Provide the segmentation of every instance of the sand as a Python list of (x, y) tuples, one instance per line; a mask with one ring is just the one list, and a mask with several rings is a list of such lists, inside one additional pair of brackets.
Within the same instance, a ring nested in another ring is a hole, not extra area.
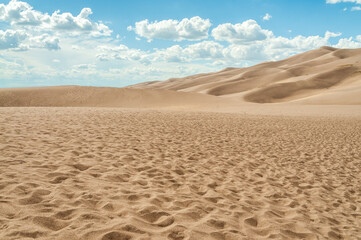
[(361, 239), (361, 49), (345, 50), (324, 47), (277, 62), (267, 62), (248, 68), (228, 68), (223, 71), (158, 82), (148, 82), (124, 88), (66, 86), (0, 89), (0, 239), (83, 240), (170, 239), (206, 240), (298, 239)]
[(361, 105), (361, 49), (339, 49), (328, 47), (322, 47), (322, 48), (299, 54), (283, 60), (275, 62), (267, 62), (246, 68), (228, 68), (218, 72), (194, 75), (183, 78), (175, 78), (165, 81), (141, 83), (130, 87), (138, 89), (161, 89), (188, 92), (200, 93), (227, 98), (235, 99), (242, 102), (267, 103), (275, 103), (292, 102), (298, 104), (357, 105)]
[(97, 239), (102, 240), (137, 239), (358, 239), (361, 235), (361, 161), (361, 117), (294, 116), (270, 116), (253, 114), (193, 112), (189, 111), (149, 110), (113, 108), (30, 108), (0, 108), (0, 239)]
[(233, 105), (233, 101), (203, 94), (195, 93), (176, 92), (167, 90), (138, 89), (107, 87), (68, 86), (56, 86), (52, 87), (40, 87), (18, 88), (0, 88), (0, 107), (74, 107), (118, 107), (129, 108), (178, 109), (193, 110), (209, 108), (215, 109), (222, 107)]

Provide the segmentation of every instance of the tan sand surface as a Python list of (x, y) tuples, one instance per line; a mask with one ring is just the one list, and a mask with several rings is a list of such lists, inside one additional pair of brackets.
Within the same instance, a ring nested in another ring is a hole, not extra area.
[(222, 239), (361, 239), (361, 49), (345, 50), (324, 47), (277, 62), (267, 62), (248, 68), (228, 68), (223, 71), (158, 82), (148, 82), (124, 88), (90, 87), (68, 86), (0, 89), (0, 239), (113, 240), (136, 239)]
[[(298, 116), (322, 116), (333, 117), (344, 116), (361, 117), (361, 104), (352, 104), (346, 105), (342, 104), (344, 97), (332, 98), (333, 104), (325, 104), (321, 101), (315, 101), (319, 105), (312, 103), (308, 104), (306, 100), (312, 101), (317, 98), (305, 99), (301, 102), (267, 103), (263, 104), (253, 103), (242, 101), (232, 98), (225, 98), (196, 93), (181, 92), (169, 90), (138, 89), (103, 87), (67, 86), (57, 86), (55, 87), (10, 88), (0, 88), (0, 107), (95, 107), (143, 109), (164, 110), (200, 111), (211, 112), (238, 113), (242, 114), (255, 115)], [(361, 95), (357, 95), (353, 99), (358, 102)]]
[(283, 110), (271, 116), (253, 114), (196, 112), (110, 108), (34, 108), (0, 108), (0, 239), (82, 239), (86, 240), (159, 239), (361, 239), (361, 118), (357, 116), (323, 116), (312, 113), (307, 116), (282, 115), (289, 110)]
[(68, 86), (56, 86), (54, 87), (40, 87), (18, 88), (0, 88), (0, 107), (29, 107), (33, 106), (62, 107), (114, 107), (137, 108), (154, 108), (159, 109), (163, 108), (182, 109), (190, 110), (195, 109), (202, 109), (211, 106), (212, 109), (216, 109), (220, 106), (231, 106), (233, 101), (203, 94), (178, 92), (166, 90), (138, 89), (107, 87)]

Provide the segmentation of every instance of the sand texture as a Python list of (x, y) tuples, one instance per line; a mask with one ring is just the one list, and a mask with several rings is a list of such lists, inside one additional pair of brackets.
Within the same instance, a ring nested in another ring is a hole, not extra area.
[(140, 110), (128, 110), (117, 108), (0, 108), (0, 239), (56, 239), (113, 240), (136, 239), (314, 239), (361, 239), (361, 119), (357, 117), (285, 116), (269, 116), (222, 113)]
[(26, 239), (53, 240), (98, 240), (159, 239), (188, 240), (319, 239), (361, 239), (361, 49), (345, 50), (324, 47), (277, 62), (268, 62), (247, 68), (228, 68), (223, 71), (158, 82), (148, 82), (124, 88), (66, 86), (0, 89), (0, 240)]

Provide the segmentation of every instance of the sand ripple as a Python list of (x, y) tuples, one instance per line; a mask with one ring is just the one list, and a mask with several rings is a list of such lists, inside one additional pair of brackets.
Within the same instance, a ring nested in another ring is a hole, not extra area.
[(86, 240), (149, 239), (356, 239), (361, 236), (361, 130), (360, 119), (349, 118), (253, 116), (233, 114), (141, 111), (132, 110), (89, 108), (1, 108), (0, 116), (0, 239), (82, 239)]

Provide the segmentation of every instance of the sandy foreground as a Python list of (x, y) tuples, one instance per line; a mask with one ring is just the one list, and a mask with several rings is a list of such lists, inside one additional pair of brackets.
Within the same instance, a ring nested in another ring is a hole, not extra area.
[(107, 240), (132, 239), (361, 239), (361, 118), (356, 116), (341, 117), (311, 116), (264, 116), (255, 114), (138, 110), (131, 110), (104, 108), (0, 108), (0, 239), (91, 239)]

